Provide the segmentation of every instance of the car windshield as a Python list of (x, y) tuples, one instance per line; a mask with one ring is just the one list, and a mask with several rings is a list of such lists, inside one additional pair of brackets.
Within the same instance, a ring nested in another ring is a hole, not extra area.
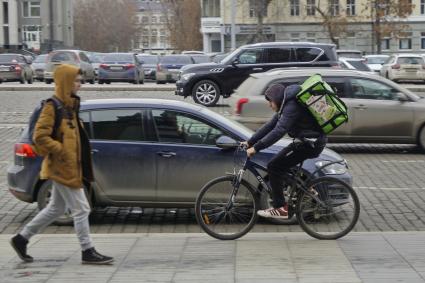
[(131, 54), (117, 54), (111, 53), (113, 54), (109, 54), (105, 55), (105, 56), (102, 61), (105, 62), (133, 62), (133, 55)]
[(400, 64), (408, 64), (417, 65), (424, 64), (424, 59), (419, 57), (399, 57), (397, 63)]
[(358, 70), (363, 71), (371, 71), (371, 70), (367, 65), (360, 61), (356, 60), (347, 60), (348, 63), (352, 65), (352, 66)]
[(229, 61), (233, 59), (242, 49), (243, 48), (239, 48), (235, 50), (228, 55), (222, 60), (220, 61), (223, 63), (230, 63)]
[(161, 63), (164, 64), (192, 64), (192, 62), (189, 56), (164, 56), (163, 58), (162, 56)]
[(89, 58), (92, 63), (101, 63), (102, 61), (102, 57), (104, 56), (98, 55), (89, 55)]
[(47, 55), (41, 55), (37, 56), (35, 60), (32, 62), (37, 63), (45, 63), (47, 58)]
[(158, 57), (156, 56), (138, 56), (136, 57), (140, 60), (138, 61), (143, 61), (143, 64), (157, 64), (158, 60)]
[(3, 55), (0, 55), (0, 62), (7, 63), (16, 63), (18, 61), (16, 55), (5, 54), (1, 54)]
[(381, 65), (385, 63), (388, 58), (389, 57), (367, 57), (367, 64), (381, 64)]
[(206, 63), (211, 62), (210, 58), (209, 56), (201, 55), (197, 56), (192, 55), (191, 57), (194, 59), (195, 63)]
[(245, 138), (250, 138), (253, 134), (254, 132), (250, 129), (242, 124), (232, 119), (229, 119), (217, 113), (206, 108), (202, 108), (201, 112), (204, 113), (209, 116), (223, 124), (228, 125), (239, 130), (241, 134), (242, 134), (247, 137)]

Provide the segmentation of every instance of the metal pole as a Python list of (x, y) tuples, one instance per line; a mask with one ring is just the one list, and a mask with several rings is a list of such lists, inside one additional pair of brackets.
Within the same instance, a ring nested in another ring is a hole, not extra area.
[(235, 0), (232, 0), (231, 3), (231, 48), (232, 50), (236, 49), (235, 29), (235, 17), (236, 7)]

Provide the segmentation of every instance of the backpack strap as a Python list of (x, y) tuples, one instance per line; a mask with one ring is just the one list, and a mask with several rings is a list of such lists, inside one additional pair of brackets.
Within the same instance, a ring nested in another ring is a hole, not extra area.
[(52, 133), (52, 137), (56, 137), (58, 128), (59, 128), (63, 117), (63, 106), (62, 102), (58, 99), (55, 97), (53, 96), (45, 100), (45, 103), (50, 102), (52, 102), (54, 106), (55, 112), (55, 118), (54, 125)]

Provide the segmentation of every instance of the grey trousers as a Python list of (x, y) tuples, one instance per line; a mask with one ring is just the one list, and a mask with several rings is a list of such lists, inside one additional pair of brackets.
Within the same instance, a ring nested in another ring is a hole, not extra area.
[(64, 214), (67, 209), (71, 211), (74, 223), (74, 227), (82, 249), (85, 250), (93, 247), (89, 229), (89, 222), (88, 218), (90, 213), (90, 208), (84, 189), (72, 189), (56, 182), (52, 180), (53, 186), (50, 201), (47, 206), (36, 215), (23, 229), (20, 233), (22, 236), (28, 240), (33, 236), (45, 229), (45, 228), (59, 217)]

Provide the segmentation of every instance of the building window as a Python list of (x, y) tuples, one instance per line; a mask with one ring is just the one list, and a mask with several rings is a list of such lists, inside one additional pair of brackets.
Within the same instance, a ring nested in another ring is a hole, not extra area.
[(152, 23), (157, 23), (157, 17), (156, 16), (152, 16)]
[(423, 16), (425, 13), (425, 0), (421, 0), (420, 7), (420, 11)]
[(155, 36), (153, 37), (151, 37), (151, 46), (156, 46), (157, 44), (157, 37)]
[(346, 12), (347, 16), (354, 16), (356, 14), (355, 7), (355, 0), (347, 0), (347, 7)]
[(299, 0), (290, 0), (290, 15), (293, 16), (299, 16), (300, 12), (300, 4)]
[(263, 17), (267, 17), (267, 5), (266, 1), (250, 0), (249, 3), (249, 11), (250, 17), (257, 17), (257, 12), (261, 12)]
[(412, 39), (410, 38), (401, 38), (399, 41), (399, 49), (408, 50), (412, 49)]
[(220, 17), (220, 0), (203, 0), (202, 5), (202, 16), (205, 17)]
[(421, 49), (425, 49), (425, 32), (421, 32)]
[(155, 36), (159, 33), (157, 33), (157, 29), (155, 28), (154, 27), (151, 31), (151, 35)]
[(166, 29), (160, 29), (160, 35), (164, 35), (162, 36), (166, 35), (165, 30)]
[(329, 11), (330, 15), (335, 16), (339, 15), (339, 0), (329, 0)]
[(385, 38), (381, 40), (381, 49), (384, 50), (389, 50), (390, 48), (390, 38)]
[(4, 2), (2, 3), (3, 7), (3, 22), (4, 24), (8, 24), (9, 23), (9, 19), (8, 4), (10, 3), (6, 2)]
[(307, 16), (308, 15), (314, 16), (315, 14), (316, 7), (315, 4), (315, 0), (307, 0), (306, 9)]
[(160, 23), (165, 23), (166, 21), (166, 20), (165, 16), (160, 16), (159, 21), (160, 19)]
[(29, 18), (34, 17), (40, 17), (40, 2), (38, 1), (24, 1), (23, 4), (23, 17)]
[(143, 16), (142, 19), (142, 21), (140, 22), (144, 23), (144, 24), (149, 22), (149, 17), (145, 16)]
[(315, 35), (315, 33), (308, 32), (307, 35), (307, 41), (310, 42), (316, 42)]
[(294, 42), (299, 42), (300, 40), (300, 34), (298, 33), (292, 33), (290, 34), (291, 38), (291, 41)]

